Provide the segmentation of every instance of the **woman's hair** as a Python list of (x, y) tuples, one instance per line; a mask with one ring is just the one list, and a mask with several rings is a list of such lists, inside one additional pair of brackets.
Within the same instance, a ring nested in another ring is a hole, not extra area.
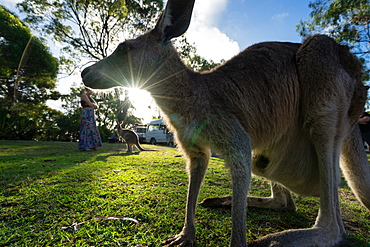
[(85, 90), (81, 93), (87, 93), (91, 92), (92, 95), (94, 92), (91, 88), (85, 87)]

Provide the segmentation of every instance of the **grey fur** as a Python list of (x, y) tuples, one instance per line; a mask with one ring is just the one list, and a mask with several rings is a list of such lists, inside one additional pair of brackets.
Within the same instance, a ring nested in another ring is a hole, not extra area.
[[(169, 0), (165, 11), (155, 29), (133, 40), (128, 40), (118, 46), (112, 55), (85, 69), (82, 74), (85, 85), (94, 88), (105, 88), (128, 85), (134, 81), (149, 91), (166, 116), (168, 124), (174, 133), (176, 141), (188, 163), (189, 186), (184, 227), (179, 234), (168, 238), (163, 244), (170, 246), (193, 246), (195, 238), (195, 210), (200, 188), (208, 165), (211, 149), (224, 156), (232, 178), (234, 196), (217, 198), (221, 203), (232, 204), (232, 231), (230, 247), (246, 247), (246, 205), (268, 208), (296, 209), (289, 190), (307, 196), (320, 196), (320, 208), (315, 225), (309, 229), (290, 230), (270, 235), (249, 244), (253, 246), (333, 246), (341, 244), (345, 237), (345, 230), (341, 219), (338, 194), (340, 172), (339, 159), (341, 154), (341, 168), (353, 191), (364, 206), (370, 209), (370, 171), (356, 120), (361, 113), (367, 94), (367, 89), (361, 82), (362, 70), (360, 62), (349, 53), (348, 47), (340, 45), (327, 36), (319, 35), (309, 37), (303, 44), (274, 42), (261, 43), (251, 46), (221, 66), (208, 72), (200, 73), (194, 72), (183, 64), (173, 46), (166, 38), (178, 36), (177, 30), (186, 30), (194, 1)], [(265, 177), (272, 182), (272, 198), (247, 198), (252, 170), (254, 174)], [(182, 3), (189, 6), (184, 10), (179, 7)]]
[(127, 152), (131, 152), (133, 151), (133, 147), (135, 146), (141, 151), (148, 151), (141, 146), (139, 142), (139, 138), (137, 134), (133, 131), (128, 129), (124, 129), (119, 125), (118, 124), (118, 128), (116, 131), (118, 136), (120, 140), (122, 140), (126, 143), (127, 147)]

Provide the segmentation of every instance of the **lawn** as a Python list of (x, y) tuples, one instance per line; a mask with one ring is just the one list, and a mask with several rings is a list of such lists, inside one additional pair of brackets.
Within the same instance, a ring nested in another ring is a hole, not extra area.
[[(178, 233), (182, 229), (187, 188), (187, 175), (185, 171), (185, 162), (176, 149), (167, 147), (146, 145), (144, 147), (157, 150), (125, 154), (125, 144), (106, 144), (94, 152), (80, 152), (76, 143), (58, 142), (12, 141), (0, 141), (0, 246), (158, 246), (167, 236)], [(306, 228), (314, 224), (318, 208), (318, 198), (304, 198), (294, 195), (298, 210), (294, 212), (249, 208), (247, 214), (248, 239), (255, 239), (270, 233), (292, 228)], [(230, 208), (209, 209), (198, 207), (196, 220), (197, 232), (197, 246), (228, 246), (231, 229)], [(370, 212), (361, 206), (343, 180), (340, 193), (343, 217), (348, 236), (347, 246), (370, 246)], [(200, 201), (202, 198), (231, 194), (231, 181), (227, 170), (223, 166), (223, 159), (212, 158), (200, 196)], [(269, 196), (268, 181), (253, 178), (251, 194)]]

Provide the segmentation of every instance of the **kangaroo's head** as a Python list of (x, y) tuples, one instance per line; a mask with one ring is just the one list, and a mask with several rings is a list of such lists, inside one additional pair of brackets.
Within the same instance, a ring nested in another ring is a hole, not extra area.
[(84, 84), (90, 88), (105, 89), (117, 86), (142, 86), (149, 82), (152, 78), (162, 70), (165, 70), (169, 63), (165, 61), (175, 53), (170, 39), (180, 36), (188, 29), (195, 0), (169, 0), (164, 11), (158, 21), (154, 29), (143, 35), (135, 39), (126, 41), (120, 44), (112, 54), (91, 66), (84, 69), (81, 74)]

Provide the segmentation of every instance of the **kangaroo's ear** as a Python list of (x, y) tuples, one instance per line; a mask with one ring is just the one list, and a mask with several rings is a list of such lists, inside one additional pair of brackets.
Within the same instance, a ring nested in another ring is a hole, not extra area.
[(167, 42), (173, 38), (177, 37), (185, 33), (189, 26), (195, 0), (168, 0), (166, 7), (164, 11), (158, 21), (154, 30), (160, 34), (163, 42)]

